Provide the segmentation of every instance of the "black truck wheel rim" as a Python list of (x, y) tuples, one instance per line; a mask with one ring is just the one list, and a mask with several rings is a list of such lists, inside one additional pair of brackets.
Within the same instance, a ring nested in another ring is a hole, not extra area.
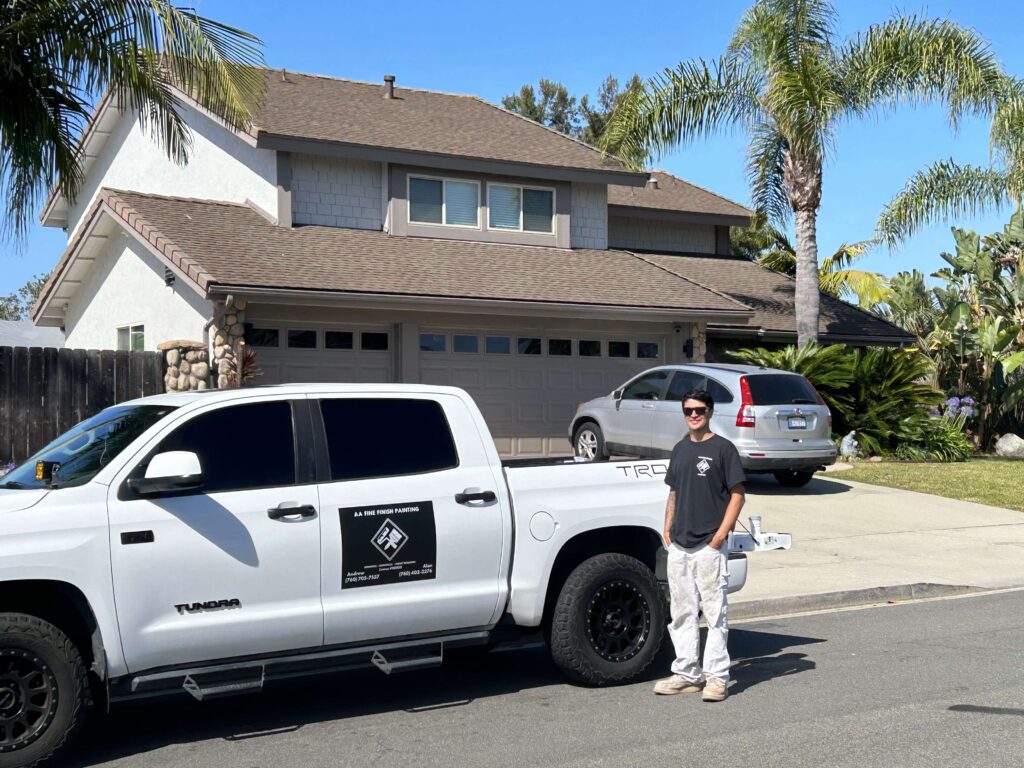
[(38, 739), (50, 725), (56, 713), (58, 698), (56, 678), (49, 666), (35, 654), (21, 649), (0, 648), (0, 753), (22, 749)]
[(600, 586), (591, 597), (585, 618), (587, 637), (592, 647), (601, 658), (614, 663), (626, 662), (642, 650), (650, 634), (651, 624), (651, 610), (647, 599), (636, 585), (627, 580), (612, 580)]

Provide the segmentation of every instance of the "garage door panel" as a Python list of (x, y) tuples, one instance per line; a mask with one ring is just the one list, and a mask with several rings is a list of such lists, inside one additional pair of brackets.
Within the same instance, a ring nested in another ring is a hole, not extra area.
[(542, 425), (546, 422), (544, 402), (519, 402), (516, 407), (516, 413), (519, 423), (532, 422)]
[(547, 372), (546, 385), (548, 390), (560, 390), (567, 391), (577, 389), (576, 385), (574, 372), (570, 370), (555, 370)]
[[(439, 329), (421, 329), (435, 350), (420, 352), (420, 379), (426, 383), (449, 384), (466, 389), (475, 399), (490, 428), (498, 451), (505, 456), (542, 456), (568, 453), (571, 449), (566, 432), (579, 402), (611, 392), (636, 373), (659, 364), (660, 360), (641, 360), (635, 357), (639, 341), (651, 341), (650, 337), (618, 336), (616, 340), (629, 341), (630, 358), (609, 358), (607, 341), (602, 342), (602, 356), (578, 357), (579, 338), (595, 339), (602, 333), (572, 338), (572, 355), (551, 355), (548, 339), (567, 339), (571, 334), (531, 331), (529, 336), (542, 338), (542, 355), (515, 354), (515, 339), (525, 334), (514, 331), (491, 330), (478, 334), (480, 354), (454, 352), (455, 337), (470, 332)], [(492, 334), (512, 339), (511, 354), (488, 353), (484, 337)]]
[(489, 368), (484, 371), (484, 377), (485, 387), (491, 389), (506, 389), (511, 388), (513, 379), (513, 373), (511, 369), (505, 368)]

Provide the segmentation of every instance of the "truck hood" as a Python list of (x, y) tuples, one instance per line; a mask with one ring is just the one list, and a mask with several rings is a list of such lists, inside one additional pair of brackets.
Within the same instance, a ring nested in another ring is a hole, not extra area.
[(26, 509), (33, 506), (43, 499), (49, 493), (49, 489), (0, 489), (0, 513), (17, 511)]

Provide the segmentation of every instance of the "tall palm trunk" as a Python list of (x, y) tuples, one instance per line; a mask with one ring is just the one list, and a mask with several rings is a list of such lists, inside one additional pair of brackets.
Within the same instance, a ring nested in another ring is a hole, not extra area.
[(820, 277), (818, 263), (816, 232), (816, 210), (808, 209), (795, 211), (796, 250), (796, 284), (795, 289), (797, 340), (800, 346), (817, 340), (819, 325), (819, 294)]
[(790, 150), (783, 157), (783, 184), (790, 204), (795, 215), (796, 284), (795, 288), (797, 339), (800, 346), (817, 340), (819, 324), (819, 296), (820, 276), (818, 262), (816, 231), (816, 219), (821, 197), (822, 168), (819, 153), (801, 153)]

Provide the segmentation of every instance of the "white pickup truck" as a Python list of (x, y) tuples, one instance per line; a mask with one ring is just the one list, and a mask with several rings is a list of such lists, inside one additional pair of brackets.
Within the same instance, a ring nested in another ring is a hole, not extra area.
[[(662, 644), (665, 617), (662, 532), (666, 461), (577, 463), (567, 460), (501, 463), (480, 411), (465, 391), (412, 385), (291, 385), (149, 397), (108, 408), (60, 437), (0, 480), (0, 768), (40, 764), (68, 745), (91, 701), (114, 702), (184, 691), (199, 699), (260, 690), (267, 680), (373, 664), (386, 673), (440, 664), (446, 649), (490, 644), (499, 627), (542, 630), (557, 664), (574, 680), (597, 686), (629, 680), (646, 668)], [(789, 546), (786, 535), (734, 535), (729, 565), (730, 591), (741, 588), (747, 575), (744, 551)]]

